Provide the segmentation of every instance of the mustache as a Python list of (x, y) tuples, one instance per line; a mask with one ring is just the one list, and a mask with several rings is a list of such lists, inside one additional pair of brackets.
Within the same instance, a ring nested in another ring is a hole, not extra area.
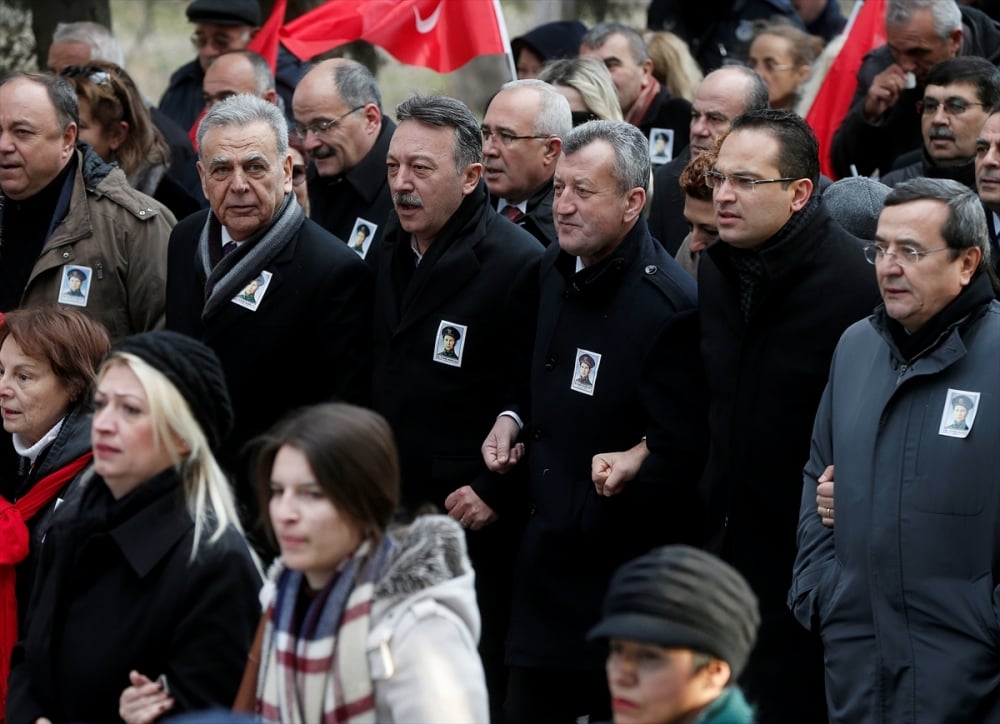
[(336, 151), (332, 147), (323, 145), (310, 152), (313, 159), (324, 159), (335, 155)]
[(407, 193), (396, 193), (392, 195), (392, 200), (395, 205), (399, 206), (422, 207), (423, 203), (419, 197), (415, 195)]
[(955, 134), (950, 129), (939, 126), (934, 126), (930, 129), (929, 136), (931, 140), (943, 139), (955, 141)]

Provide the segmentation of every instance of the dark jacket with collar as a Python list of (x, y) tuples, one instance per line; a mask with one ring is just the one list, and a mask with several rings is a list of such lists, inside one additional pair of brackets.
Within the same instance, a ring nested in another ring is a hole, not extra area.
[(691, 147), (687, 146), (669, 162), (659, 167), (654, 171), (653, 182), (653, 192), (648, 220), (650, 232), (664, 247), (670, 254), (676, 254), (679, 248), (689, 231), (688, 225), (683, 213), (686, 195), (679, 183), (679, 177), (691, 159)]
[[(255, 312), (231, 302), (203, 320), (205, 278), (197, 253), (199, 238), (210, 211), (198, 212), (179, 223), (172, 234), (168, 253), (167, 328), (200, 339), (217, 353), (225, 373), (236, 419), (234, 429), (218, 458), (237, 475), (240, 485), (246, 484), (247, 457), (238, 455), (241, 447), (297, 407), (340, 399), (363, 404), (368, 398), (372, 288), (370, 272), (355, 252), (307, 218), (293, 238), (271, 263), (247, 276), (247, 284), (264, 270), (273, 274)], [(254, 492), (238, 488), (240, 500), (255, 510)]]
[[(509, 394), (511, 384), (524, 384), (537, 309), (537, 270), (543, 247), (533, 238), (495, 212), (488, 201), (484, 182), (465, 199), (415, 268), (410, 236), (393, 215), (385, 235), (367, 257), (377, 274), (374, 322), (373, 407), (387, 418), (397, 435), (402, 472), (404, 505), (411, 509), (426, 501), (441, 506), (451, 492), (469, 483), (490, 507), (502, 507), (505, 492), (510, 492), (509, 481), (487, 472), (479, 449)], [(441, 322), (467, 327), (456, 348), (461, 358), (460, 366), (442, 363), (437, 356)]]
[[(1000, 462), (1000, 375), (1000, 304), (992, 296), (988, 280), (979, 274), (965, 290), (961, 310), (947, 307), (924, 326), (934, 325), (916, 346), (929, 345), (916, 354), (900, 352), (884, 307), (850, 327), (840, 339), (813, 429), (811, 457), (804, 471), (795, 573), (788, 601), (800, 623), (821, 635), (827, 652), (826, 669), (831, 722), (1000, 722), (1000, 624), (996, 608), (1000, 578), (1000, 486), (996, 485)], [(836, 522), (834, 528), (823, 527), (815, 511), (816, 480), (827, 464), (836, 463)], [(958, 390), (981, 394), (966, 437), (947, 435), (953, 397)]]
[[(525, 215), (516, 223), (546, 247), (558, 242), (552, 210), (554, 194), (553, 184), (551, 178), (527, 199)], [(498, 199), (491, 196), (491, 205), (496, 208), (498, 204)]]
[(341, 239), (354, 243), (351, 234), (358, 219), (363, 219), (377, 226), (368, 248), (381, 237), (393, 207), (388, 182), (386, 160), (390, 141), (396, 126), (388, 116), (383, 115), (381, 128), (375, 143), (369, 152), (355, 167), (336, 177), (322, 177), (317, 174), (314, 166), (310, 167), (308, 186), (311, 219)]
[(655, 128), (674, 130), (672, 152), (674, 156), (687, 147), (689, 140), (691, 113), (691, 104), (687, 99), (674, 96), (667, 90), (666, 86), (662, 86), (652, 101), (641, 121), (637, 124), (643, 135), (649, 138), (651, 130)]
[[(658, 543), (676, 540), (680, 533), (673, 523), (692, 514), (674, 501), (695, 489), (701, 462), (700, 426), (686, 424), (698, 407), (686, 393), (699, 386), (686, 374), (673, 374), (679, 365), (696, 362), (694, 282), (650, 235), (641, 216), (616, 250), (600, 262), (575, 273), (576, 258), (552, 245), (543, 257), (537, 337), (532, 356), (530, 401), (519, 408), (526, 423), (521, 438), (528, 446), (527, 465), (532, 509), (519, 556), (508, 645), (509, 665), (597, 670), (603, 666), (601, 651), (586, 644), (585, 633), (597, 622), (607, 583), (616, 566)], [(668, 435), (657, 437), (656, 448), (675, 455), (667, 476), (641, 477), (628, 483), (621, 495), (600, 497), (591, 479), (591, 459), (597, 453), (630, 449), (646, 435), (657, 418), (672, 423), (661, 426)], [(572, 388), (579, 375), (578, 359), (584, 351), (598, 356), (586, 393)]]
[[(887, 45), (882, 45), (865, 55), (857, 74), (857, 85), (850, 109), (833, 137), (829, 156), (838, 177), (850, 176), (852, 163), (860, 175), (870, 175), (876, 168), (885, 174), (898, 156), (923, 146), (920, 117), (916, 110), (916, 102), (923, 98), (924, 87), (902, 90), (897, 102), (873, 124), (865, 119), (863, 111), (864, 100), (875, 77), (895, 62)], [(962, 56), (980, 56), (996, 64), (1000, 63), (1000, 24), (980, 11), (960, 4), (963, 22), (963, 38), (958, 54)]]
[[(702, 254), (699, 269), (701, 355), (708, 381), (710, 449), (702, 485), (709, 517), (709, 548), (745, 575), (760, 601), (762, 628), (742, 681), (750, 699), (760, 705), (761, 720), (812, 721), (823, 705), (821, 652), (817, 640), (807, 639), (788, 613), (785, 601), (796, 551), (795, 537), (802, 483), (801, 471), (809, 455), (810, 432), (836, 343), (847, 326), (870, 313), (878, 301), (874, 268), (863, 259), (860, 242), (830, 217), (820, 199), (815, 198), (760, 249), (758, 257), (763, 266), (757, 302), (747, 321), (740, 306), (740, 279), (729, 244), (718, 242)], [(769, 676), (775, 666), (786, 667), (797, 676), (812, 676), (790, 691), (789, 678)]]
[(257, 594), (261, 581), (242, 536), (231, 527), (214, 543), (204, 534), (195, 561), (191, 561), (194, 524), (183, 499), (177, 474), (167, 469), (116, 502), (99, 476), (89, 479), (76, 516), (59, 518), (45, 542), (26, 632), (14, 652), (6, 717), (10, 723), (34, 722), (41, 715), (56, 721), (118, 721), (119, 694), (129, 686), (128, 671), (135, 669), (152, 678), (165, 674), (175, 703), (172, 713), (232, 705), (260, 613)]
[(892, 187), (909, 180), (920, 177), (950, 179), (960, 182), (976, 193), (975, 166), (974, 158), (963, 164), (956, 166), (937, 166), (926, 152), (926, 148), (922, 147), (919, 151), (904, 155), (900, 160), (909, 159), (907, 163), (900, 165), (889, 173), (882, 176), (880, 181), (887, 186)]

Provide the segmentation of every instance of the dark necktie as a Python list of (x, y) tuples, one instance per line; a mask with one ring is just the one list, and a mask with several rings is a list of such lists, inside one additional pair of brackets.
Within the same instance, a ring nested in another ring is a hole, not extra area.
[(516, 224), (524, 217), (524, 213), (516, 206), (512, 205), (506, 205), (500, 213), (512, 222)]
[(223, 245), (222, 250), (223, 257), (227, 256), (238, 248), (238, 245), (236, 241), (231, 241)]

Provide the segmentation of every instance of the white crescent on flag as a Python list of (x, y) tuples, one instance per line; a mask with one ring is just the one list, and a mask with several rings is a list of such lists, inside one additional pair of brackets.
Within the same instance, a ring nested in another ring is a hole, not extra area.
[(416, 28), (419, 33), (424, 34), (432, 32), (437, 25), (443, 5), (445, 0), (441, 0), (434, 11), (425, 19), (420, 17), (419, 9), (416, 7), (413, 8), (416, 21)]

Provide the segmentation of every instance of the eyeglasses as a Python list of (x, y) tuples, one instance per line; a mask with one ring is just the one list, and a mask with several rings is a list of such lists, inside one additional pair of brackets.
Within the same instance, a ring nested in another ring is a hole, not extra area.
[(726, 181), (729, 181), (735, 191), (754, 191), (759, 184), (784, 183), (799, 180), (798, 178), (790, 177), (763, 179), (755, 179), (743, 176), (735, 175), (726, 175), (720, 172), (714, 170), (705, 173), (705, 183), (711, 189), (720, 189)]
[(900, 246), (894, 250), (890, 250), (882, 244), (870, 244), (864, 248), (863, 252), (866, 260), (872, 265), (888, 256), (893, 256), (898, 263), (905, 266), (918, 263), (922, 257), (937, 252), (949, 250), (948, 246), (930, 250), (922, 250), (908, 245)]
[(481, 128), (482, 139), (484, 144), (492, 139), (496, 139), (505, 147), (511, 147), (517, 140), (540, 139), (547, 139), (551, 135), (517, 135), (504, 131), (495, 131), (485, 126)]
[(935, 115), (939, 107), (943, 106), (945, 113), (950, 116), (962, 115), (969, 107), (974, 106), (986, 107), (983, 103), (969, 102), (957, 97), (953, 97), (945, 100), (943, 103), (933, 98), (926, 98), (916, 103), (917, 112), (930, 116)]
[(93, 84), (98, 85), (106, 85), (111, 83), (111, 74), (104, 69), (96, 66), (88, 65), (71, 65), (64, 68), (60, 73), (60, 75), (67, 78), (84, 77)]
[(366, 107), (362, 105), (353, 108), (344, 114), (334, 119), (330, 120), (316, 121), (307, 125), (296, 123), (293, 132), (296, 137), (303, 141), (307, 138), (308, 133), (312, 132), (315, 136), (319, 136), (335, 126), (342, 120), (348, 116)]
[(748, 62), (748, 64), (751, 69), (756, 71), (760, 67), (766, 72), (784, 71), (793, 69), (797, 66), (790, 64), (779, 64), (771, 59), (766, 59), (763, 61), (758, 61), (752, 58)]
[(299, 164), (294, 164), (292, 168), (292, 182), (294, 186), (301, 186), (306, 180), (306, 169), (305, 165)]
[(190, 37), (190, 41), (198, 50), (210, 45), (216, 50), (223, 52), (234, 48), (248, 39), (249, 33), (245, 31), (241, 35), (237, 37), (221, 34), (216, 34), (210, 37), (200, 32), (195, 32)]

